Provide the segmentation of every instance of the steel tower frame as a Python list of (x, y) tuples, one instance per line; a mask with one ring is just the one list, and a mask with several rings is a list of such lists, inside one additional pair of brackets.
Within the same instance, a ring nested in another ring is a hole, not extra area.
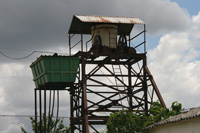
[[(120, 110), (125, 109), (139, 113), (142, 112), (148, 114), (148, 111), (154, 101), (158, 99), (163, 106), (166, 107), (165, 103), (151, 74), (147, 66), (146, 49), (146, 28), (144, 23), (143, 26), (143, 30), (138, 34), (131, 38), (129, 33), (126, 37), (128, 38), (128, 46), (125, 50), (123, 47), (113, 50), (106, 47), (101, 48), (92, 46), (88, 51), (88, 43), (91, 39), (84, 43), (83, 38), (83, 33), (81, 29), (75, 34), (69, 34), (69, 52), (71, 56), (76, 56), (80, 57), (81, 59), (79, 70), (80, 73), (77, 75), (77, 79), (73, 86), (70, 89), (70, 108), (71, 106), (70, 121), (71, 131), (72, 133), (77, 131), (87, 133), (92, 130), (99, 133), (99, 129), (98, 125), (105, 125), (109, 117), (109, 114), (116, 112)], [(133, 46), (132, 47), (131, 42), (139, 36), (143, 36), (143, 41), (137, 45)], [(72, 38), (79, 33), (80, 36), (80, 40), (72, 46)], [(79, 46), (79, 51), (73, 55), (72, 55), (73, 47)], [(143, 50), (141, 53), (135, 50), (141, 46)]]

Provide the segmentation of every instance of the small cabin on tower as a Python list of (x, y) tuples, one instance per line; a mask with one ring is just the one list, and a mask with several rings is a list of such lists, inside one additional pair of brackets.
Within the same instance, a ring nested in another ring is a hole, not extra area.
[[(106, 52), (108, 52), (110, 49), (113, 53), (115, 51), (119, 53), (123, 52), (125, 53), (135, 51), (133, 52), (137, 52), (131, 47), (130, 40), (131, 42), (130, 34), (134, 25), (137, 24), (144, 25), (145, 23), (141, 20), (137, 18), (121, 17), (112, 17), (96, 16), (92, 16), (74, 15), (72, 21), (69, 31), (69, 34), (87, 34), (91, 35), (91, 40), (92, 46), (90, 50), (94, 52), (95, 51), (93, 54), (101, 52), (105, 54), (105, 55), (110, 54)], [(71, 49), (75, 46), (70, 46)]]

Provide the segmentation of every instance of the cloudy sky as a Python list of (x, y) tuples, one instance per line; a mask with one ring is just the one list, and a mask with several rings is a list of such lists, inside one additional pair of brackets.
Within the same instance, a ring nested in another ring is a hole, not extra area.
[[(148, 50), (148, 65), (152, 73), (164, 99), (168, 108), (174, 100), (182, 103), (184, 108), (188, 108), (200, 106), (200, 83), (200, 14), (197, 1), (193, 0), (126, 0), (125, 2), (122, 0), (85, 0), (84, 2), (81, 0), (10, 0), (0, 0), (0, 87), (0, 115), (13, 114), (21, 114), (32, 115), (34, 112), (34, 84), (32, 80), (32, 74), (29, 65), (42, 53), (35, 53), (31, 56), (22, 60), (14, 60), (2, 55), (5, 54), (10, 57), (19, 58), (24, 57), (35, 51), (40, 51), (64, 53), (68, 54), (68, 40), (67, 35), (73, 14), (111, 16), (118, 16), (137, 17), (143, 20), (147, 25), (148, 36), (147, 40)], [(69, 104), (68, 94), (60, 99), (67, 107)]]

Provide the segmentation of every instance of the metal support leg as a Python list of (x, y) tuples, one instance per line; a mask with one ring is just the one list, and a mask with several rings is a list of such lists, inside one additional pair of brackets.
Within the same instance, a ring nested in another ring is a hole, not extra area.
[(143, 61), (143, 75), (144, 75), (143, 79), (144, 77), (143, 82), (144, 95), (144, 99), (145, 103), (144, 102), (145, 106), (145, 114), (148, 115), (148, 96), (147, 92), (148, 94), (147, 83), (147, 73), (145, 68), (146, 66), (146, 58), (144, 58)]
[(132, 105), (133, 107), (132, 98), (132, 86), (131, 73), (131, 64), (128, 64), (128, 97), (129, 101), (128, 99), (129, 105), (129, 111), (132, 111)]
[(41, 94), (41, 89), (39, 89), (39, 102), (40, 106), (39, 104), (40, 108), (39, 106), (40, 114), (40, 132), (42, 132), (42, 107)]
[(43, 115), (44, 119), (44, 133), (46, 133), (46, 87), (45, 85), (44, 92), (44, 117)]
[(83, 133), (89, 133), (88, 117), (87, 110), (87, 102), (86, 87), (86, 80), (85, 69), (86, 61), (85, 63), (85, 59), (86, 58), (82, 57), (82, 90), (83, 104), (83, 108), (82, 112), (83, 120), (82, 124), (83, 128), (82, 126), (83, 130)]
[[(37, 89), (34, 90), (35, 100), (35, 125), (37, 125)], [(37, 133), (37, 128), (35, 128), (35, 133)]]
[(72, 89), (74, 89), (71, 85), (70, 90), (70, 109), (71, 107), (70, 114), (70, 121), (71, 133), (74, 133), (74, 129), (75, 131), (74, 127), (74, 123), (73, 119), (74, 115), (74, 106), (73, 102), (74, 102), (73, 98), (74, 94), (74, 90)]

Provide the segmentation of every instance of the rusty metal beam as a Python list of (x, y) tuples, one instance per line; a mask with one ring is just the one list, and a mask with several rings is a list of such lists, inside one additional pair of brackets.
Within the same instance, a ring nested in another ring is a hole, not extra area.
[(83, 97), (82, 101), (82, 105), (83, 107), (82, 111), (83, 121), (82, 125), (83, 129), (83, 133), (89, 133), (88, 117), (87, 110), (87, 101), (86, 86), (86, 81), (85, 68), (86, 64), (85, 63), (85, 59), (83, 56), (81, 61), (82, 63), (82, 99)]
[(144, 69), (146, 67), (147, 63), (146, 58), (144, 58), (143, 60), (143, 75), (144, 73), (143, 82), (144, 96), (145, 104), (144, 102), (145, 106), (145, 114), (148, 115), (148, 109), (149, 111), (148, 106), (148, 94), (147, 81), (147, 76), (146, 69)]
[(150, 75), (151, 76), (151, 80), (150, 80), (152, 83), (155, 89), (155, 91), (160, 101), (164, 108), (167, 108), (165, 103), (158, 88), (153, 78), (153, 77), (150, 72), (147, 66), (145, 68), (149, 76)]
[(116, 91), (118, 91), (118, 89), (113, 87), (114, 86), (111, 86), (96, 80), (91, 78), (88, 78), (88, 80), (90, 80), (99, 84), (103, 86), (105, 86), (112, 89)]

